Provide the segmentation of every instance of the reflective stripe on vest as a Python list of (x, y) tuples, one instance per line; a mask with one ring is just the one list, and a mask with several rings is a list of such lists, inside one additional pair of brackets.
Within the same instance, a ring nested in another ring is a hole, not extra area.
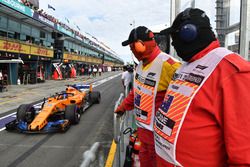
[(134, 79), (134, 103), (135, 109), (134, 109), (138, 126), (149, 130), (153, 131), (153, 124), (155, 109), (155, 100), (157, 92), (157, 90), (160, 78), (163, 65), (164, 62), (169, 59), (168, 55), (164, 53), (160, 53), (154, 60), (151, 65), (149, 69), (145, 70), (142, 69), (143, 65), (142, 66), (142, 62), (140, 62), (137, 68), (136, 73)]
[(191, 63), (184, 63), (181, 68), (176, 71), (175, 76), (173, 81), (171, 81), (166, 94), (163, 102), (159, 109), (156, 113), (154, 125), (155, 137), (155, 145), (156, 153), (161, 157), (170, 163), (179, 166), (183, 166), (176, 160), (176, 145), (179, 133), (189, 107), (192, 101), (196, 94), (206, 81), (219, 63), (225, 56), (232, 53), (232, 52), (224, 48), (216, 48), (203, 57)]

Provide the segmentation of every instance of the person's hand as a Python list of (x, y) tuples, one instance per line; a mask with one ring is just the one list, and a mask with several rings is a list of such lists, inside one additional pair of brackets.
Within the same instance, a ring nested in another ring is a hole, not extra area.
[(123, 103), (119, 105), (114, 112), (115, 113), (117, 113), (119, 115), (123, 115), (125, 111), (125, 109)]

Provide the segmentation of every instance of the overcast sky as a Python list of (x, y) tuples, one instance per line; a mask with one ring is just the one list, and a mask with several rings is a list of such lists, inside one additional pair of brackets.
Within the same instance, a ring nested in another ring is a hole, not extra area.
[[(70, 22), (71, 27), (77, 30), (75, 24), (79, 26), (82, 32), (87, 32), (94, 36), (99, 40), (103, 42), (108, 46), (114, 50), (125, 62), (132, 61), (131, 54), (129, 47), (122, 47), (121, 42), (127, 39), (129, 34), (133, 27), (134, 26), (129, 25), (135, 20), (135, 26), (143, 25), (149, 27), (149, 28), (155, 25), (164, 25), (169, 24), (170, 6), (170, 0), (40, 0), (40, 8), (64, 22), (68, 24), (65, 18), (66, 17)], [(48, 3), (57, 10), (48, 9)]]
[[(40, 8), (59, 19), (63, 22), (69, 25), (77, 31), (76, 25), (81, 28), (81, 32), (86, 32), (96, 37), (98, 40), (103, 42), (117, 53), (119, 57), (123, 59), (125, 63), (132, 61), (132, 55), (129, 47), (122, 47), (121, 42), (127, 39), (130, 32), (133, 28), (131, 24), (135, 20), (135, 26), (144, 25), (153, 30), (158, 25), (162, 25), (159, 27), (169, 26), (170, 10), (170, 0), (40, 0)], [(204, 10), (210, 19), (213, 28), (215, 28), (215, 23), (216, 5), (215, 0), (195, 0), (195, 6)], [(239, 13), (240, 9), (238, 0), (231, 0), (229, 5), (233, 6), (230, 10), (231, 13), (235, 13), (230, 15), (230, 23), (232, 24), (239, 21)], [(181, 4), (180, 9), (181, 11), (190, 6), (190, 5), (193, 0), (181, 0)], [(57, 10), (48, 9), (48, 3)], [(67, 23), (66, 19), (67, 19), (71, 22)]]

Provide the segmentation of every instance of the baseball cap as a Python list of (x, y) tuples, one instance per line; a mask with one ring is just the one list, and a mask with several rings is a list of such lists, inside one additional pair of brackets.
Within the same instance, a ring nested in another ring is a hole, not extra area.
[(161, 31), (160, 30), (160, 34), (171, 34), (177, 31), (181, 26), (184, 22), (188, 22), (193, 24), (197, 26), (199, 28), (206, 28), (211, 29), (211, 26), (210, 21), (205, 12), (204, 11), (197, 8), (187, 8), (182, 12), (178, 14), (173, 23), (171, 27), (168, 28)]
[(148, 27), (142, 26), (140, 26), (136, 28), (131, 31), (129, 36), (128, 40), (126, 40), (122, 42), (122, 46), (126, 46), (136, 41), (137, 40), (145, 41), (149, 41), (154, 39), (154, 36), (150, 35), (150, 31), (152, 35), (153, 34), (152, 31), (147, 28)]

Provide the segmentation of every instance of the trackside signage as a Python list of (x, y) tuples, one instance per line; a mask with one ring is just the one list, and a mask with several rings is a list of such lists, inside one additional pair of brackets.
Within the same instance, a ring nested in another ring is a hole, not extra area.
[(25, 6), (19, 2), (14, 0), (0, 0), (0, 4), (1, 3), (13, 9), (22, 13), (31, 17), (33, 17), (33, 12), (34, 14), (33, 10), (32, 10), (29, 8)]
[(40, 47), (32, 45), (26, 44), (15, 42), (8, 41), (6, 40), (1, 40), (0, 38), (0, 51), (2, 51), (12, 53), (17, 53), (29, 55), (33, 55), (47, 57), (53, 57), (53, 50), (51, 49)]
[(55, 23), (53, 22), (41, 15), (38, 14), (40, 13), (34, 12), (33, 17), (34, 19), (39, 20), (47, 24), (48, 25), (53, 27), (54, 29), (55, 27)]
[(101, 63), (102, 61), (101, 59), (90, 57), (82, 55), (73, 54), (69, 53), (64, 53), (63, 58), (63, 59), (70, 60), (80, 61), (84, 62), (97, 63)]
[(67, 30), (59, 25), (57, 23), (57, 30), (59, 30), (59, 31), (72, 37), (75, 37), (73, 33), (71, 31)]

